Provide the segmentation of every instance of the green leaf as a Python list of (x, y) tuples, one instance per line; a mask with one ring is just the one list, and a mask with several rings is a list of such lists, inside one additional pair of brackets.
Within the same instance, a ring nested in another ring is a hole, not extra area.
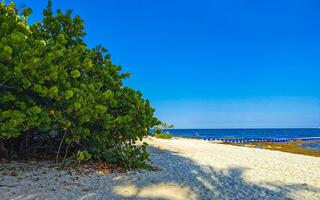
[(49, 89), (49, 93), (52, 95), (56, 95), (57, 94), (59, 90), (57, 86), (53, 86)]
[(75, 102), (74, 105), (75, 109), (78, 110), (81, 108), (81, 104), (79, 102)]
[(29, 114), (34, 115), (41, 113), (42, 109), (41, 108), (37, 106), (34, 106), (30, 108), (29, 107), (28, 112)]
[(65, 95), (65, 99), (67, 99), (67, 100), (71, 98), (72, 96), (73, 98), (73, 91), (72, 90), (68, 90), (67, 92), (66, 90), (64, 97)]
[(3, 56), (7, 58), (11, 58), (13, 51), (11, 47), (9, 46), (5, 46), (2, 51), (1, 54)]
[(31, 86), (31, 82), (26, 78), (23, 78), (22, 81), (24, 90), (25, 89), (26, 89)]
[(32, 13), (32, 9), (30, 8), (26, 8), (28, 9), (24, 9), (22, 12), (22, 14), (26, 17), (27, 17)]
[(79, 70), (73, 70), (71, 73), (72, 78), (76, 78), (80, 77), (81, 73), (80, 74)]

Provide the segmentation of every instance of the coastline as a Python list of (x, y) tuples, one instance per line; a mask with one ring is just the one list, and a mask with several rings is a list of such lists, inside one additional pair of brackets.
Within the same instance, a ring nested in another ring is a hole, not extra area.
[[(127, 199), (245, 199), (320, 199), (320, 158), (255, 148), (251, 148), (222, 144), (196, 139), (176, 138), (169, 140), (148, 137), (143, 140), (149, 144), (148, 149), (152, 165), (160, 169), (156, 171), (139, 171), (123, 173), (104, 174), (94, 173), (87, 175), (78, 175), (72, 172), (58, 170), (53, 168), (27, 164), (15, 163), (1, 165), (0, 191), (3, 199), (32, 199), (36, 198), (45, 199)], [(15, 170), (16, 176), (3, 175), (4, 170)]]
[(320, 157), (320, 150), (316, 150), (303, 147), (305, 146), (303, 145), (311, 144), (313, 143), (297, 140), (295, 141), (285, 142), (281, 143), (277, 142), (251, 142), (243, 144), (244, 143), (223, 143), (238, 146), (248, 147), (255, 148), (260, 148), (268, 150), (278, 151), (283, 152), (297, 154), (309, 156)]
[(216, 139), (212, 140), (198, 138), (182, 137), (178, 136), (180, 137), (174, 137), (172, 138), (179, 139), (177, 138), (189, 139), (202, 140), (211, 142), (217, 144), (221, 144), (238, 146), (251, 148), (255, 148), (269, 150), (277, 151), (302, 155), (320, 157), (320, 150), (310, 149), (303, 146), (306, 144), (310, 144), (310, 141), (294, 140), (288, 140), (285, 142), (271, 142), (267, 141), (263, 142), (248, 142), (244, 143), (240, 142), (226, 142), (223, 140)]

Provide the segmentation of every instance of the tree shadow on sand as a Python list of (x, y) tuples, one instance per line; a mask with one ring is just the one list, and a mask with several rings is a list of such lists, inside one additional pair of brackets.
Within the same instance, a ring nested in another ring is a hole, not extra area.
[(39, 165), (33, 165), (18, 171), (18, 175), (24, 176), (21, 180), (18, 176), (2, 176), (0, 173), (0, 199), (104, 199), (108, 200), (123, 199), (146, 199), (175, 200), (198, 199), (246, 199), (250, 200), (263, 199), (320, 199), (320, 188), (311, 185), (294, 183), (290, 184), (285, 184), (282, 182), (251, 182), (246, 180), (247, 171), (251, 169), (235, 167), (218, 169), (211, 166), (203, 166), (192, 160), (176, 153), (163, 150), (150, 146), (149, 150), (153, 164), (161, 169), (157, 171), (152, 171), (132, 172), (120, 174), (92, 174), (87, 176), (72, 174), (70, 172), (45, 168), (40, 169)]
[(295, 192), (305, 192), (309, 193), (311, 198), (317, 199), (320, 195), (320, 189), (306, 184), (282, 184), (262, 182), (263, 183), (251, 183), (245, 180), (243, 176), (244, 172), (249, 169), (239, 168), (230, 168), (223, 170), (218, 170), (208, 166), (201, 166), (189, 159), (178, 155), (172, 152), (161, 150), (153, 147), (149, 147), (149, 151), (154, 159), (154, 165), (161, 167), (161, 171), (156, 171), (149, 175), (144, 175), (144, 173), (139, 173), (132, 176), (125, 177), (121, 183), (116, 185), (113, 190), (115, 197), (134, 199), (250, 199), (254, 200), (259, 199), (296, 199)]

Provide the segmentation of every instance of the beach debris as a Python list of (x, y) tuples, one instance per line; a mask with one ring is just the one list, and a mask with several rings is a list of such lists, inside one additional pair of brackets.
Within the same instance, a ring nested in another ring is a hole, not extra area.
[[(79, 164), (75, 170), (77, 176), (78, 175), (88, 175), (94, 173), (104, 174), (117, 173), (125, 173), (127, 170), (125, 168), (117, 166), (113, 164), (106, 162), (103, 161), (99, 162), (92, 161), (88, 161), (80, 165)], [(69, 175), (73, 173), (69, 172)]]
[(39, 181), (39, 177), (36, 177), (31, 180), (34, 182)]
[(17, 172), (13, 171), (11, 171), (6, 175), (11, 176), (17, 176), (18, 175)]
[(107, 162), (96, 162), (98, 163), (94, 163), (92, 167), (97, 173), (107, 174), (112, 173), (123, 173), (127, 171), (124, 168), (113, 165)]

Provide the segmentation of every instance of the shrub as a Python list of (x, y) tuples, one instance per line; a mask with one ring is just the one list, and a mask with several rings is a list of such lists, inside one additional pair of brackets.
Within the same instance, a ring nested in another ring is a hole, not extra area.
[(162, 139), (172, 139), (173, 138), (171, 134), (167, 133), (156, 133), (151, 136)]
[(135, 142), (148, 134), (148, 130), (160, 122), (153, 115), (154, 109), (150, 107), (149, 101), (144, 99), (141, 93), (123, 85), (123, 79), (128, 77), (129, 73), (120, 73), (121, 67), (113, 64), (105, 47), (99, 46), (93, 49), (89, 49), (83, 40), (84, 32), (83, 20), (78, 16), (72, 17), (70, 9), (64, 14), (60, 9), (54, 14), (50, 0), (48, 6), (43, 12), (43, 21), (28, 25), (27, 18), (31, 13), (31, 9), (25, 9), (20, 16), (14, 4), (0, 3), (0, 125), (0, 143), (7, 148), (13, 149), (13, 154), (26, 156), (43, 154), (44, 156), (56, 154), (59, 161), (60, 154), (69, 155), (78, 153), (78, 158), (83, 159), (91, 158), (119, 164), (129, 168), (142, 167), (147, 159), (146, 144), (135, 146)]
[(163, 132), (164, 131), (166, 130), (164, 129), (169, 129), (174, 128), (174, 125), (170, 125), (163, 122), (159, 122), (156, 126), (153, 127), (153, 131), (154, 129), (155, 133), (159, 133), (158, 134)]

